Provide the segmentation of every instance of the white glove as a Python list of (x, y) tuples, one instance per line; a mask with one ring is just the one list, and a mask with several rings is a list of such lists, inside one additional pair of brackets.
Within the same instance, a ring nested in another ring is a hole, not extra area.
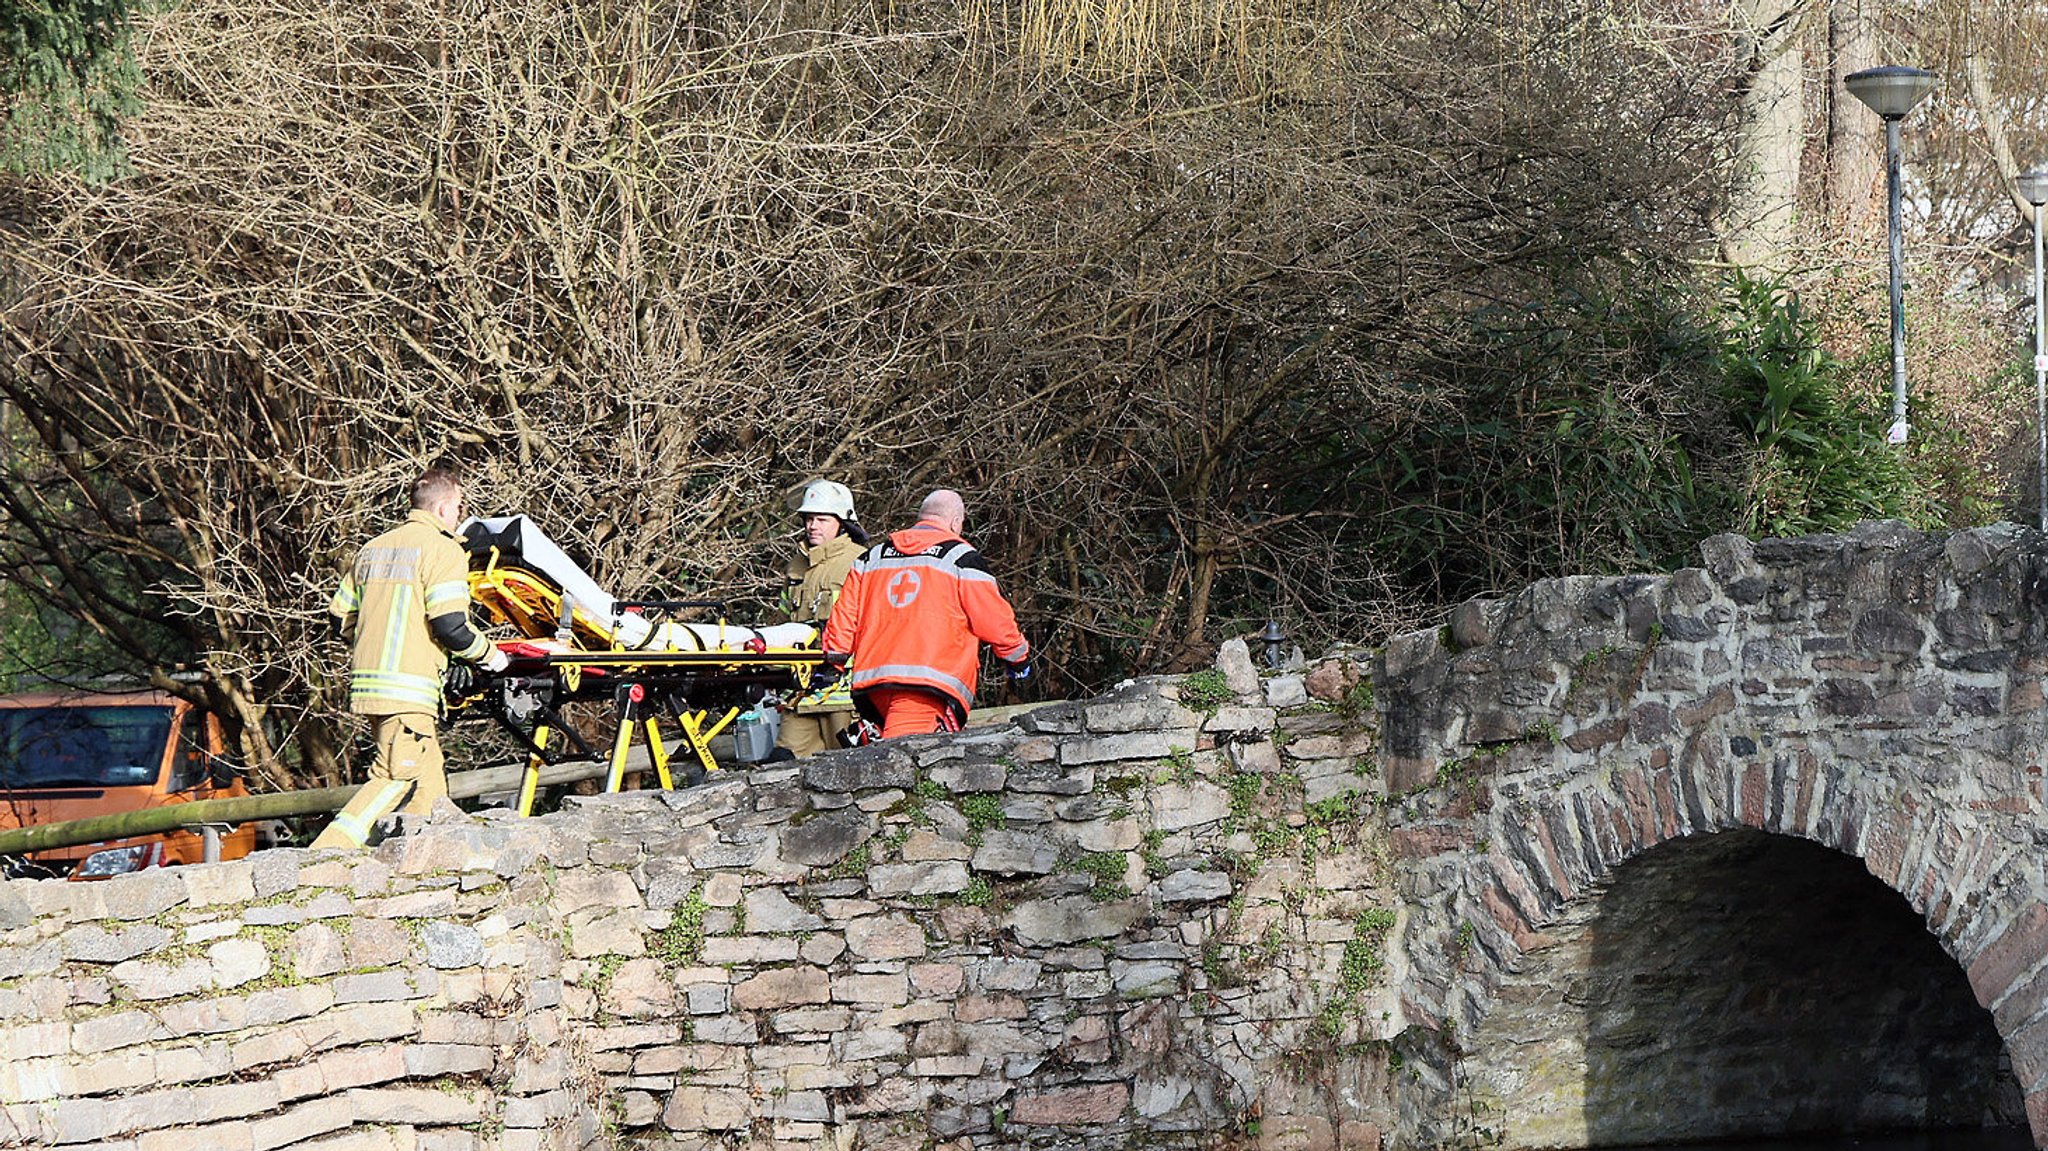
[(491, 645), (487, 652), (478, 662), (483, 669), (489, 672), (501, 672), (509, 666), (510, 660), (501, 648)]

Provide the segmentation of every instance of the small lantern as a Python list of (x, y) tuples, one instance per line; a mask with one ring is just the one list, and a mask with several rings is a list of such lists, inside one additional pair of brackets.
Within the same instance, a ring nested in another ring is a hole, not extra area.
[(1263, 646), (1263, 657), (1267, 667), (1276, 669), (1281, 666), (1287, 637), (1277, 620), (1269, 619), (1258, 637)]

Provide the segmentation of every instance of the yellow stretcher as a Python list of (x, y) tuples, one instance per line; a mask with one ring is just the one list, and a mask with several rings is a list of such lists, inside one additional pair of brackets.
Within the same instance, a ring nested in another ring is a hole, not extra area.
[[(723, 605), (712, 601), (614, 601), (523, 517), (466, 523), (463, 531), (471, 556), (469, 583), (473, 607), (497, 633), (516, 633), (496, 642), (511, 662), (506, 671), (481, 679), (456, 707), (479, 706), (525, 744), (529, 755), (516, 808), (530, 815), (543, 765), (599, 756), (563, 721), (558, 708), (569, 702), (610, 699), (618, 715), (605, 775), (607, 793), (622, 789), (630, 746), (644, 736), (661, 787), (674, 788), (670, 756), (661, 732), (660, 716), (669, 714), (703, 770), (717, 771), (710, 742), (770, 691), (794, 698), (822, 660), (815, 629), (803, 624), (758, 629), (725, 623)], [(703, 624), (662, 621), (661, 616), (701, 606), (718, 608), (718, 623)], [(558, 751), (550, 745), (558, 732), (566, 745)]]

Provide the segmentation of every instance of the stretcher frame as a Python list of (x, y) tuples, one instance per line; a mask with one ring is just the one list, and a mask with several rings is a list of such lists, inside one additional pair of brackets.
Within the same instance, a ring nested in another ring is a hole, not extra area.
[[(670, 711), (684, 743), (706, 774), (718, 771), (710, 741), (734, 722), (744, 705), (769, 690), (797, 691), (824, 659), (817, 648), (770, 647), (756, 638), (737, 649), (683, 650), (626, 647), (618, 642), (618, 619), (599, 619), (570, 597), (567, 602), (554, 581), (491, 546), (468, 575), (472, 605), (496, 626), (516, 630), (522, 639), (498, 644), (511, 662), (505, 671), (482, 681), (484, 690), (455, 706), (484, 701), (484, 710), (523, 745), (528, 755), (516, 806), (520, 815), (531, 815), (542, 767), (575, 758), (598, 759), (597, 754), (560, 715), (559, 707), (570, 702), (611, 698), (617, 717), (607, 760), (606, 793), (622, 791), (632, 743), (644, 737), (661, 788), (673, 790), (672, 759), (661, 731), (660, 714)], [(721, 633), (725, 627), (723, 604), (715, 601), (636, 601), (615, 603), (615, 609), (671, 612), (692, 607), (718, 607)], [(550, 747), (557, 732), (578, 754), (559, 754)]]

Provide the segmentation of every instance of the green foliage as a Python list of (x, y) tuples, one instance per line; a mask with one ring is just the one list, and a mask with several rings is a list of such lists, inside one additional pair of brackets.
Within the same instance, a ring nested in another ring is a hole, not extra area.
[[(1352, 461), (1342, 485), (1356, 506), (1378, 509), (1362, 525), (1338, 525), (1328, 542), (1332, 555), (1371, 555), (1408, 586), (1442, 603), (1549, 574), (1668, 568), (1690, 561), (1699, 540), (1720, 531), (1781, 534), (1841, 530), (1864, 518), (1897, 518), (1928, 527), (1942, 519), (1939, 502), (1985, 489), (1928, 398), (1916, 399), (1914, 444), (1904, 452), (1883, 442), (1890, 415), (1881, 372), (1841, 362), (1822, 348), (1814, 321), (1784, 285), (1738, 275), (1707, 292), (1679, 273), (1641, 268), (1623, 288), (1562, 283), (1513, 303), (1477, 309), (1440, 337), (1427, 383), (1417, 387), (1426, 409), (1419, 417), (1336, 429), (1329, 449)], [(1303, 507), (1317, 498), (1306, 489), (1297, 495)]]
[(1212, 936), (1204, 941), (1199, 953), (1200, 962), (1208, 987), (1212, 991), (1228, 988), (1237, 985), (1223, 955), (1223, 943), (1220, 937)]
[(1237, 772), (1228, 777), (1226, 784), (1230, 799), (1230, 813), (1223, 824), (1226, 833), (1249, 832), (1254, 845), (1253, 865), (1285, 853), (1301, 840), (1300, 834), (1283, 819), (1257, 810), (1261, 794), (1269, 794), (1277, 798), (1300, 795), (1303, 787), (1300, 777), (1291, 771), (1264, 776), (1251, 772)]
[(120, 121), (140, 106), (135, 94), (141, 79), (130, 47), (130, 25), (139, 5), (131, 0), (0, 0), (0, 96), (6, 103), (6, 127), (0, 137), (0, 164), (13, 172), (72, 171), (94, 182), (112, 179), (126, 171), (126, 155), (119, 133)]
[(835, 879), (854, 878), (864, 875), (872, 861), (872, 845), (864, 843), (840, 859), (828, 872), (829, 877)]
[(1348, 689), (1337, 705), (1338, 713), (1349, 721), (1356, 722), (1370, 715), (1373, 711), (1375, 701), (1373, 682), (1368, 678), (1361, 678)]
[(971, 906), (986, 906), (993, 898), (993, 889), (989, 880), (982, 876), (976, 875), (971, 877), (967, 886), (959, 897), (962, 903)]
[(1790, 535), (1843, 530), (1864, 519), (1895, 518), (1925, 524), (1930, 522), (1928, 493), (1903, 452), (1884, 442), (1890, 415), (1882, 393), (1858, 392), (1850, 368), (1821, 347), (1816, 322), (1805, 312), (1798, 295), (1779, 282), (1752, 278), (1738, 272), (1725, 290), (1721, 342), (1715, 357), (1730, 415), (1753, 449), (1735, 528), (1751, 535)]
[(1577, 660), (1577, 667), (1583, 671), (1618, 653), (1619, 649), (1615, 644), (1604, 644), (1588, 651)]
[(654, 935), (650, 947), (650, 953), (672, 968), (694, 965), (701, 955), (704, 938), (704, 918), (710, 907), (704, 900), (701, 887), (691, 891), (673, 910), (670, 923)]
[(1149, 872), (1156, 875), (1163, 873), (1165, 860), (1161, 854), (1161, 848), (1167, 835), (1165, 831), (1156, 828), (1145, 832), (1139, 854)]
[(1305, 805), (1304, 812), (1310, 826), (1322, 829), (1335, 829), (1353, 824), (1361, 818), (1366, 804), (1370, 802), (1370, 797), (1362, 791), (1345, 791)]
[(1699, 474), (1698, 461), (1720, 458), (1734, 439), (1718, 419), (1713, 328), (1674, 272), (1633, 268), (1626, 289), (1561, 284), (1510, 303), (1473, 310), (1438, 338), (1420, 416), (1338, 434), (1361, 439), (1346, 490), (1356, 504), (1380, 509), (1354, 543), (1333, 540), (1339, 554), (1352, 546), (1389, 564), (1409, 583), (1446, 602), (1541, 575), (1665, 566), (1690, 552), (1697, 539), (1726, 527), (1730, 502), (1724, 489)]
[(1347, 993), (1354, 996), (1366, 990), (1385, 967), (1384, 945), (1397, 921), (1397, 915), (1389, 909), (1373, 908), (1360, 913), (1354, 920), (1352, 939), (1345, 944), (1340, 967), (1342, 985)]
[(52, 680), (81, 679), (95, 672), (103, 672), (122, 665), (117, 657), (101, 650), (105, 645), (80, 624), (48, 612), (15, 583), (0, 583), (0, 692), (28, 690)]
[(967, 841), (971, 847), (979, 845), (983, 831), (1003, 828), (1007, 821), (1000, 796), (992, 793), (977, 793), (962, 797), (959, 801), (959, 808), (967, 824)]
[[(163, 591), (183, 587), (183, 578), (162, 568), (159, 550), (145, 564), (126, 563), (119, 547), (78, 547), (65, 544), (69, 533), (25, 530), (24, 520), (41, 511), (60, 517), (80, 516), (114, 496), (95, 485), (89, 494), (66, 491), (58, 484), (73, 464), (67, 451), (38, 441), (28, 418), (12, 403), (0, 397), (0, 483), (9, 493), (0, 505), (0, 629), (0, 691), (29, 690), (54, 684), (76, 685), (100, 677), (135, 682), (155, 670), (169, 672), (186, 663), (194, 646), (184, 632), (188, 616), (166, 613)], [(67, 579), (91, 586), (90, 612), (76, 612), (63, 592)], [(144, 528), (134, 533), (139, 544), (154, 549), (165, 541)], [(0, 131), (0, 153), (7, 146)]]
[(1461, 924), (1450, 946), (1450, 954), (1454, 963), (1459, 963), (1469, 954), (1476, 941), (1476, 928), (1472, 923), (1466, 922)]
[(1351, 1001), (1342, 997), (1332, 997), (1317, 1014), (1317, 1027), (1328, 1039), (1335, 1039), (1342, 1034), (1344, 1026), (1350, 1015)]
[(1255, 773), (1242, 771), (1233, 774), (1228, 778), (1227, 786), (1230, 798), (1230, 813), (1224, 827), (1228, 831), (1235, 831), (1243, 828), (1249, 821), (1262, 788), (1262, 779)]
[(1092, 852), (1082, 856), (1076, 865), (1078, 870), (1092, 877), (1091, 896), (1098, 901), (1106, 902), (1127, 896), (1130, 892), (1124, 882), (1127, 865), (1125, 857), (1121, 852)]
[(1211, 716), (1225, 703), (1232, 699), (1233, 695), (1220, 669), (1210, 668), (1189, 674), (1180, 682), (1179, 699), (1184, 707)]
[(883, 816), (885, 820), (903, 820), (903, 834), (907, 836), (909, 826), (927, 824), (930, 819), (925, 797), (914, 792), (904, 796), (884, 811)]
[(1177, 783), (1184, 784), (1192, 781), (1195, 774), (1192, 752), (1187, 749), (1175, 747), (1170, 750), (1168, 755), (1162, 759), (1161, 764), (1165, 778)]
[(1479, 795), (1486, 774), (1499, 766), (1499, 760), (1504, 751), (1501, 746), (1490, 745), (1476, 748), (1466, 754), (1443, 761), (1439, 764), (1436, 781), (1431, 786), (1442, 787), (1469, 800)]
[(1297, 836), (1294, 830), (1281, 820), (1267, 818), (1254, 821), (1251, 831), (1256, 850), (1261, 858), (1270, 858), (1280, 855), (1296, 843)]
[(1002, 828), (1006, 823), (1001, 797), (992, 793), (976, 793), (962, 798), (958, 805), (970, 831), (978, 831)]

